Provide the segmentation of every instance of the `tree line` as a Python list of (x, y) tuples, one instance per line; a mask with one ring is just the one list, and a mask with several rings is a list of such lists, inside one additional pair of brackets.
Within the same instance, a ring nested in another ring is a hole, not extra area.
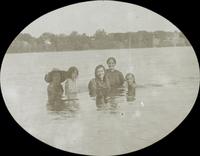
[(148, 32), (146, 31), (131, 32), (121, 33), (106, 33), (104, 29), (99, 29), (91, 36), (84, 34), (86, 33), (80, 34), (76, 31), (70, 32), (72, 33), (68, 35), (64, 34), (59, 34), (59, 35), (47, 32), (36, 38), (27, 33), (20, 33), (14, 40), (9, 47), (7, 52), (11, 53), (32, 52), (38, 52), (61, 51), (72, 51), (76, 50), (109, 49), (116, 49), (139, 48), (161, 47), (182, 46), (188, 46), (190, 45), (188, 41), (185, 37), (181, 32), (173, 31), (175, 32), (161, 31)]

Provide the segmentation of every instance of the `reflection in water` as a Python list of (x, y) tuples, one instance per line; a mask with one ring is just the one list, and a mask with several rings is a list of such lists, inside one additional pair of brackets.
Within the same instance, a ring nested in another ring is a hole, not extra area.
[(96, 101), (96, 106), (98, 111), (101, 110), (110, 110), (111, 113), (116, 113), (119, 109), (120, 104), (123, 104), (125, 102), (125, 98), (128, 103), (132, 102), (136, 99), (135, 96), (135, 88), (131, 90), (131, 92), (130, 94), (130, 90), (126, 90), (125, 88), (118, 88), (116, 89), (111, 89), (111, 91), (109, 93), (108, 97), (98, 96), (97, 94)]
[[(96, 106), (96, 110), (99, 111), (105, 111), (111, 113), (109, 114), (113, 114), (120, 113), (122, 110), (122, 108), (125, 103), (129, 104), (134, 105), (134, 101), (136, 100), (135, 95), (135, 88), (131, 90), (131, 92), (132, 93), (129, 92), (130, 90), (126, 90), (125, 88), (119, 88), (115, 89), (111, 89), (111, 90), (108, 95), (109, 96), (98, 96), (98, 94), (95, 98)], [(79, 99), (68, 99), (60, 98), (53, 102), (49, 102), (49, 99), (47, 105), (47, 109), (48, 113), (55, 116), (56, 118), (56, 120), (61, 118), (64, 119), (73, 117), (77, 117), (75, 116), (80, 113)]]
[[(96, 101), (96, 110), (99, 111), (105, 111), (110, 113), (113, 114), (119, 113), (121, 110), (120, 111), (121, 106), (125, 104), (126, 102), (130, 104), (134, 104), (135, 96), (129, 96), (126, 90), (122, 89), (116, 89), (118, 90), (113, 90), (113, 92), (110, 92), (108, 97), (98, 96), (97, 95), (95, 99)], [(49, 114), (54, 116), (55, 118), (56, 116), (56, 120), (61, 118), (64, 119), (73, 117), (77, 117), (75, 116), (80, 113), (80, 108), (78, 99), (69, 100), (69, 99), (60, 99), (52, 103), (48, 102), (46, 107)]]
[(58, 116), (57, 115), (62, 118), (75, 117), (79, 110), (79, 104), (77, 100), (62, 100), (60, 99), (53, 103), (47, 103), (47, 110), (50, 114), (54, 115)]
[(127, 96), (126, 98), (128, 103), (129, 102), (134, 101), (136, 99), (135, 96)]

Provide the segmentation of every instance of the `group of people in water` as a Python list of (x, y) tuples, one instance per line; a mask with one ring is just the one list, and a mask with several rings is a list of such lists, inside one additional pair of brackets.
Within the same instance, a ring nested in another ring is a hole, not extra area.
[[(135, 92), (136, 84), (134, 75), (131, 73), (127, 73), (125, 77), (125, 79), (121, 72), (115, 69), (116, 63), (117, 63), (115, 58), (113, 57), (109, 57), (106, 62), (108, 66), (108, 70), (102, 65), (100, 65), (96, 66), (95, 71), (94, 78), (90, 80), (88, 86), (89, 94), (91, 97), (95, 97), (96, 101), (96, 105), (98, 109), (104, 107), (113, 101), (114, 97), (118, 96), (122, 96), (126, 95), (128, 101), (133, 101), (135, 98)], [(70, 67), (67, 71), (60, 70), (58, 69), (54, 69), (45, 75), (45, 81), (49, 84), (47, 88), (48, 98), (48, 103), (50, 104), (54, 104), (58, 102), (59, 101), (66, 101), (74, 105), (75, 103), (74, 101), (78, 100), (77, 95), (79, 90), (77, 84), (77, 78), (79, 74), (78, 68), (73, 66), (74, 67)], [(62, 83), (64, 83), (64, 88), (62, 84)]]

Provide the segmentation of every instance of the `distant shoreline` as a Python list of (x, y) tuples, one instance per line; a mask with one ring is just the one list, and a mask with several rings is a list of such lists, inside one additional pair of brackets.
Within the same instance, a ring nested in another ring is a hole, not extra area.
[(129, 50), (138, 49), (136, 50), (143, 49), (152, 49), (157, 48), (155, 49), (170, 48), (184, 48), (193, 47), (190, 45), (186, 46), (179, 46), (173, 47), (175, 46), (167, 47), (152, 47), (136, 48), (131, 48), (115, 49), (96, 49), (80, 50), (74, 50), (68, 51), (70, 50), (66, 51), (44, 51), (38, 52), (40, 51), (36, 52), (6, 52), (5, 54), (25, 54), (29, 53), (33, 54), (34, 53), (34, 54), (41, 53), (60, 53), (64, 52), (62, 53), (66, 52), (64, 53), (71, 52), (77, 52), (92, 51), (103, 51), (107, 50), (105, 51), (118, 50)]
[(122, 49), (143, 48), (170, 47), (185, 46), (189, 46), (190, 44), (189, 42), (182, 32), (178, 32), (176, 31), (172, 32), (160, 31), (151, 32), (143, 31), (134, 32), (120, 33), (108, 33), (103, 30), (99, 29), (93, 36), (88, 36), (86, 33), (80, 34), (74, 30), (70, 35), (62, 34), (58, 35), (47, 32), (36, 38), (26, 33), (20, 33), (13, 41), (7, 50), (8, 53), (15, 53), (44, 52), (71, 51), (94, 50), (117, 49)]

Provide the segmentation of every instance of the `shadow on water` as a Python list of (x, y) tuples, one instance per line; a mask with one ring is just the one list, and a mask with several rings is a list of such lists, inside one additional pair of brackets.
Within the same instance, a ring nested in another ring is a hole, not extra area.
[(63, 100), (62, 99), (52, 102), (50, 102), (48, 101), (46, 106), (47, 110), (50, 115), (54, 115), (54, 116), (59, 118), (56, 119), (61, 119), (61, 118), (63, 119), (68, 118), (75, 117), (79, 110), (79, 104), (78, 100)]
[(163, 87), (164, 85), (163, 84), (153, 83), (149, 83), (147, 84), (143, 84), (137, 85), (137, 88), (143, 88), (156, 87)]

